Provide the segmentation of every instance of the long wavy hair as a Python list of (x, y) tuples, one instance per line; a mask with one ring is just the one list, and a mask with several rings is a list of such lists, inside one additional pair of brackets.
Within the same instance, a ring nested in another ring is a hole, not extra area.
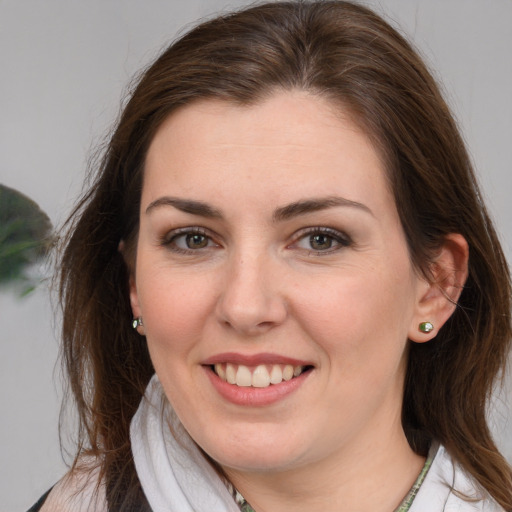
[(428, 277), (433, 258), (448, 233), (462, 233), (469, 245), (469, 275), (454, 313), (433, 341), (423, 344), (410, 343), (403, 404), (402, 424), (412, 449), (423, 455), (432, 439), (440, 440), (452, 455), (506, 510), (512, 509), (512, 479), (510, 467), (494, 445), (486, 420), (486, 410), (494, 383), (503, 372), (511, 342), (511, 288), (509, 271), (498, 238), (481, 198), (469, 158), (456, 124), (433, 78), (411, 45), (375, 13), (361, 6), (345, 1), (298, 1), (261, 4), (202, 23), (171, 45), (141, 76), (133, 90), (88, 187), (68, 222), (60, 268), (60, 297), (63, 310), (63, 359), (79, 415), (80, 433), (75, 465), (85, 453), (96, 457), (107, 484), (107, 499), (121, 510), (129, 510), (141, 492), (130, 452), (129, 425), (153, 371), (145, 340), (132, 330), (128, 288), (128, 268), (118, 248), (123, 241), (126, 253), (134, 257), (138, 229), (140, 200), (146, 151), (158, 127), (175, 110), (198, 99), (215, 98), (241, 105), (252, 105), (278, 90), (306, 90), (351, 110), (357, 122), (383, 156), (410, 252), (410, 257), (418, 272)]

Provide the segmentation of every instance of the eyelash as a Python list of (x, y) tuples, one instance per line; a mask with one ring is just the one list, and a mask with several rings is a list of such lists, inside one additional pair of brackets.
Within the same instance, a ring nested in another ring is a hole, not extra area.
[[(160, 241), (160, 245), (167, 247), (175, 253), (188, 255), (196, 253), (202, 249), (207, 249), (212, 247), (211, 243), (218, 247), (220, 246), (214, 242), (210, 232), (200, 227), (187, 227), (174, 230), (164, 236)], [(289, 248), (297, 247), (300, 242), (309, 238), (310, 242), (312, 237), (320, 235), (325, 237), (327, 242), (331, 244), (334, 242), (334, 247), (329, 247), (324, 250), (309, 248), (304, 248), (309, 254), (323, 256), (337, 251), (341, 249), (352, 245), (352, 241), (349, 236), (335, 229), (327, 227), (310, 227), (299, 231), (295, 234), (293, 242), (286, 247)], [(206, 245), (204, 247), (192, 248), (181, 248), (176, 245), (177, 240), (183, 237), (192, 237), (197, 235), (206, 239)]]
[(315, 236), (320, 235), (325, 237), (332, 242), (333, 240), (336, 246), (330, 247), (325, 250), (321, 250), (312, 248), (309, 249), (303, 248), (309, 251), (309, 254), (322, 256), (327, 255), (352, 245), (352, 241), (350, 237), (344, 233), (332, 228), (326, 227), (310, 227), (298, 232), (293, 243), (289, 247), (295, 246), (300, 242), (309, 238), (309, 242)]
[[(199, 227), (188, 227), (184, 228), (180, 228), (167, 233), (160, 241), (160, 245), (167, 247), (174, 252), (180, 254), (190, 254), (198, 252), (199, 249), (207, 248), (211, 248), (210, 242), (212, 242), (216, 245), (212, 238), (211, 234), (203, 228)], [(207, 242), (208, 246), (195, 249), (190, 248), (186, 249), (177, 246), (176, 241), (180, 238), (190, 236), (197, 236), (197, 235), (205, 238)]]

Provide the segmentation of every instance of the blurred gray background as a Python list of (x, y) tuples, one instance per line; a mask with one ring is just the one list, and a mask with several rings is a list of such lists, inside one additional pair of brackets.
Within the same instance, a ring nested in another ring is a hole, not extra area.
[[(88, 159), (114, 122), (128, 83), (135, 73), (150, 62), (168, 42), (198, 19), (247, 4), (247, 1), (209, 0), (0, 0), (0, 183), (18, 189), (38, 202), (57, 226), (64, 220), (80, 190)], [(418, 47), (442, 83), (448, 100), (460, 124), (476, 165), (485, 194), (501, 235), (509, 261), (512, 257), (512, 218), (510, 198), (512, 187), (512, 0), (381, 0), (365, 2), (400, 27)], [(58, 320), (54, 320), (47, 287), (43, 285), (23, 300), (0, 289), (0, 444), (0, 512), (25, 510), (65, 472), (65, 466), (61, 457), (57, 427), (62, 386), (57, 367), (58, 339)], [(512, 386), (509, 379), (507, 389), (496, 395), (495, 404), (490, 414), (496, 437), (504, 453), (512, 462)]]

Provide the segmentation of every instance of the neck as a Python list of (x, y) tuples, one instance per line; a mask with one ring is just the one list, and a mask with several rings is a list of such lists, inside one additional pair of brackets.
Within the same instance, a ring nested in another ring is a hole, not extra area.
[(371, 510), (378, 512), (392, 512), (398, 507), (413, 485), (423, 466), (425, 459), (414, 453), (409, 446), (404, 433), (400, 426), (399, 431), (386, 433), (382, 432), (377, 441), (366, 445), (358, 444), (356, 449), (345, 448), (342, 453), (333, 453), (330, 457), (291, 469), (277, 472), (243, 472), (224, 468), (227, 475), (233, 484), (257, 512), (268, 512), (276, 510), (293, 510), (297, 512), (333, 510), (340, 512), (360, 512)]

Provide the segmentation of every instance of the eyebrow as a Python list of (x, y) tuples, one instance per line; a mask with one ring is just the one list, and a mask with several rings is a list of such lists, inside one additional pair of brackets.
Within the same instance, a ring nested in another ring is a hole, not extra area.
[(222, 218), (223, 216), (220, 210), (213, 207), (206, 203), (201, 201), (164, 196), (150, 203), (146, 209), (146, 214), (151, 212), (154, 209), (163, 206), (171, 206), (183, 212), (209, 218)]
[(359, 209), (373, 215), (372, 211), (364, 204), (341, 197), (337, 196), (330, 196), (323, 198), (315, 198), (298, 201), (277, 209), (275, 211), (273, 215), (273, 221), (276, 222), (284, 221), (302, 215), (335, 207), (351, 207)]
[[(359, 209), (372, 215), (373, 217), (373, 212), (367, 206), (362, 203), (354, 201), (338, 196), (329, 196), (322, 198), (314, 198), (297, 201), (276, 209), (273, 214), (272, 219), (275, 223), (285, 221), (295, 217), (335, 207), (350, 207)], [(146, 209), (146, 214), (157, 208), (164, 206), (171, 206), (183, 212), (208, 218), (218, 218), (222, 219), (224, 217), (221, 211), (204, 202), (195, 200), (164, 196), (150, 203)]]

